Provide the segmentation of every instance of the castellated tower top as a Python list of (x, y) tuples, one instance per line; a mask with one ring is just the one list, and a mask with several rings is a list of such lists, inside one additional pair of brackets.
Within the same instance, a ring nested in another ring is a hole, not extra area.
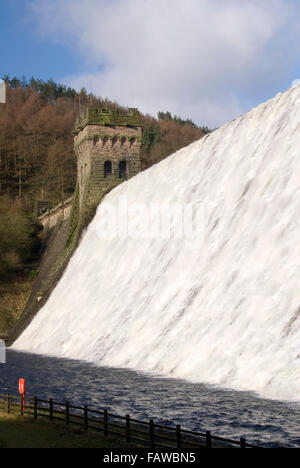
[(92, 205), (96, 205), (100, 202), (104, 195), (117, 185), (134, 176), (141, 170), (140, 157), (140, 151), (142, 139), (142, 124), (138, 109), (129, 109), (125, 113), (115, 109), (111, 110), (92, 108), (87, 108), (77, 119), (74, 130), (74, 143), (77, 160), (77, 173), (79, 193), (79, 204), (81, 210)]
[(138, 109), (133, 108), (129, 108), (127, 112), (123, 112), (117, 109), (109, 109), (111, 110), (104, 109), (92, 108), (88, 108), (77, 118), (74, 131), (75, 135), (85, 128), (86, 125), (96, 125), (107, 126), (111, 125), (116, 126), (129, 126), (142, 127), (140, 116)]

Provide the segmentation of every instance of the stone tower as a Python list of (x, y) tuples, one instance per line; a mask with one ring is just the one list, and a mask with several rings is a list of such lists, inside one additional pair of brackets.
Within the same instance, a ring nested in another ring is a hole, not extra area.
[(106, 193), (119, 184), (139, 173), (141, 169), (140, 152), (142, 137), (142, 126), (139, 111), (135, 109), (130, 109), (125, 113), (118, 110), (109, 110), (93, 108), (89, 108), (77, 119), (74, 132), (74, 142), (77, 159), (78, 183), (78, 194), (79, 210), (82, 211), (98, 204)]

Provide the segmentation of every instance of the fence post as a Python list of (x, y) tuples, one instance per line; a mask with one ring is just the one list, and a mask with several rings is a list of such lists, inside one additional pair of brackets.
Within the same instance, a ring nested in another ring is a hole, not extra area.
[(212, 442), (211, 433), (210, 431), (206, 431), (206, 444), (207, 448), (211, 449), (212, 447)]
[(66, 402), (66, 424), (69, 425), (70, 419), (70, 413), (69, 406), (69, 402)]
[(104, 410), (104, 436), (107, 437), (108, 437), (108, 414), (107, 410)]
[(150, 423), (149, 430), (149, 436), (150, 444), (150, 448), (155, 448), (155, 442), (154, 427), (154, 423), (153, 419), (151, 419), (149, 425)]
[(8, 393), (7, 395), (7, 412), (9, 415), (10, 411), (10, 397)]
[(126, 440), (129, 444), (131, 440), (130, 433), (130, 416), (128, 415), (126, 415)]
[(37, 414), (37, 404), (38, 402), (37, 397), (34, 397), (34, 419), (36, 420), (38, 415)]
[(84, 430), (87, 431), (88, 429), (88, 408), (86, 404), (84, 407)]
[(181, 433), (181, 427), (182, 426), (178, 425), (176, 427), (176, 436), (177, 446), (178, 450), (181, 450), (182, 446)]
[(50, 399), (49, 402), (49, 411), (50, 421), (53, 421), (53, 399)]
[(20, 413), (22, 417), (24, 413), (24, 404), (23, 400), (24, 398), (23, 394), (21, 394), (20, 399)]
[(240, 448), (245, 449), (246, 447), (246, 439), (244, 438), (240, 438)]

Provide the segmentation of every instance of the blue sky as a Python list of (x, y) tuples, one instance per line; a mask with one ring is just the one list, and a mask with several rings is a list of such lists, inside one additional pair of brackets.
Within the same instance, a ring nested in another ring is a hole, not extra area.
[(20, 77), (24, 74), (28, 78), (32, 76), (47, 79), (51, 77), (61, 79), (68, 74), (79, 73), (82, 71), (81, 64), (82, 60), (67, 47), (62, 44), (55, 44), (50, 38), (42, 38), (37, 32), (34, 19), (31, 12), (28, 2), (23, 0), (0, 0), (1, 9), (0, 10), (0, 74)]
[(191, 118), (197, 123), (214, 127), (234, 118), (291, 86), (292, 81), (300, 77), (300, 0), (190, 0), (89, 0), (0, 0), (0, 75), (52, 78), (78, 89), (85, 87), (91, 92), (117, 101), (124, 105), (139, 107), (143, 111), (154, 115), (160, 110), (168, 110), (181, 116)]

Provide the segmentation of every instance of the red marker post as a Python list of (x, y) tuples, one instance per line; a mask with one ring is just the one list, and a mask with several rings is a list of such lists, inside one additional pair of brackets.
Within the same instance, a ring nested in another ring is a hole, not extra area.
[(19, 378), (19, 392), (21, 395), (22, 400), (23, 404), (22, 405), (22, 410), (24, 414), (25, 410), (25, 401), (26, 387), (26, 383), (25, 379), (21, 378), (20, 380)]

